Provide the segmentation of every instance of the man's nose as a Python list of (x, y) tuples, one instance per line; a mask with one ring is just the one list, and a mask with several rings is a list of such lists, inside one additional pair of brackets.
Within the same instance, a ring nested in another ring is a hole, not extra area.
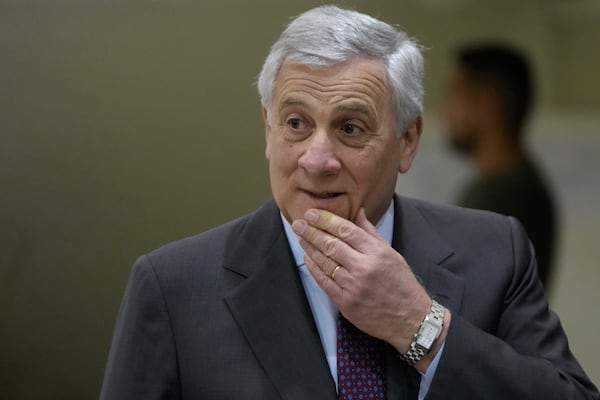
[(339, 172), (341, 168), (341, 163), (336, 154), (336, 147), (335, 138), (331, 138), (329, 134), (324, 130), (317, 130), (308, 140), (306, 149), (300, 157), (298, 161), (299, 166), (312, 175), (335, 174)]

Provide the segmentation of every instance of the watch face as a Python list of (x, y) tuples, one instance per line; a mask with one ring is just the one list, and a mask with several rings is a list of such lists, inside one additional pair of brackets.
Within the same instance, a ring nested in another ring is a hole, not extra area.
[(417, 344), (429, 350), (439, 334), (440, 328), (439, 326), (432, 324), (427, 321), (423, 325), (422, 329), (419, 336), (417, 340)]

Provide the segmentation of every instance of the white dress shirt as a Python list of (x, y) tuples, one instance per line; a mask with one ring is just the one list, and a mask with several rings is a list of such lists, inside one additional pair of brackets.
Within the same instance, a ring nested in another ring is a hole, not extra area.
[[(296, 263), (299, 268), (300, 277), (309, 302), (331, 373), (337, 388), (337, 328), (338, 308), (318, 285), (304, 263), (304, 251), (300, 245), (298, 236), (294, 233), (288, 221), (281, 214), (281, 217), (286, 235)], [(394, 205), (392, 201), (386, 212), (379, 222), (375, 227), (387, 242), (391, 246), (394, 226)], [(423, 400), (427, 393), (443, 350), (443, 345), (425, 373), (422, 374), (418, 400)]]

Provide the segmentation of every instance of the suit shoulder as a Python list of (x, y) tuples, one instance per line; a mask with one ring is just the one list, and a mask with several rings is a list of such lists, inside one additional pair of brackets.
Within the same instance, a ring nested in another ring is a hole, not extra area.
[(438, 204), (420, 200), (406, 199), (407, 207), (413, 207), (444, 242), (448, 243), (458, 254), (468, 255), (484, 263), (489, 262), (490, 254), (493, 254), (498, 264), (510, 267), (507, 271), (517, 267), (527, 269), (531, 257), (535, 257), (529, 238), (522, 224), (515, 218), (488, 211), (464, 208), (450, 205)]
[(205, 265), (217, 262), (222, 259), (225, 247), (229, 239), (238, 232), (242, 231), (251, 215), (249, 214), (223, 224), (192, 236), (176, 240), (151, 251), (142, 257), (146, 258), (155, 269), (175, 268), (182, 267), (200, 263)]
[(495, 224), (500, 224), (504, 225), (508, 223), (507, 217), (498, 213), (482, 210), (466, 208), (453, 205), (438, 203), (412, 198), (401, 198), (401, 201), (414, 207), (421, 213), (421, 215), (429, 221), (436, 221), (439, 223), (450, 223), (462, 225), (477, 224), (484, 222)]
[(407, 198), (401, 198), (405, 206), (415, 208), (429, 226), (435, 230), (439, 236), (452, 243), (483, 243), (487, 244), (492, 243), (510, 245), (513, 239), (515, 225), (520, 229), (520, 224), (516, 219), (492, 212), (483, 210), (470, 209), (451, 205), (430, 202), (422, 200)]

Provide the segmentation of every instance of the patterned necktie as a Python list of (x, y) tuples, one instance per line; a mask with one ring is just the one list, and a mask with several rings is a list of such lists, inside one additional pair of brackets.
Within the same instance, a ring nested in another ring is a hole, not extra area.
[(386, 399), (386, 393), (384, 363), (384, 346), (383, 342), (364, 333), (339, 314), (337, 326), (337, 359), (338, 381), (338, 396), (340, 400), (381, 399)]

